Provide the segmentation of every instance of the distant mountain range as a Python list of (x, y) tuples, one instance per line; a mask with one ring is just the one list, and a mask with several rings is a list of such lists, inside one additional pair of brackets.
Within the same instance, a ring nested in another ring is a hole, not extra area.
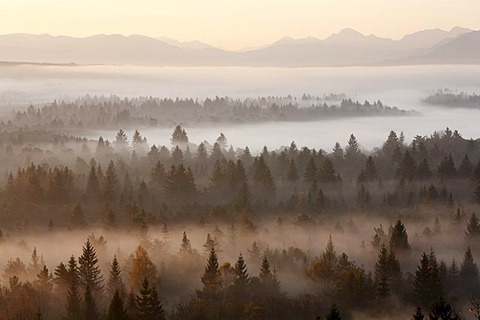
[(168, 38), (155, 38), (138, 35), (99, 35), (83, 38), (60, 36), (21, 34), (0, 35), (0, 61), (44, 63), (110, 64), (152, 65), (163, 66), (269, 66), (288, 67), (369, 65), (430, 64), (480, 64), (480, 31), (456, 27), (449, 31), (437, 29), (425, 30), (406, 35), (401, 40), (394, 40), (373, 35), (364, 35), (352, 29), (345, 29), (324, 39), (309, 37), (298, 39), (287, 37), (282, 38), (272, 44), (241, 51), (226, 51), (198, 41), (182, 42)]

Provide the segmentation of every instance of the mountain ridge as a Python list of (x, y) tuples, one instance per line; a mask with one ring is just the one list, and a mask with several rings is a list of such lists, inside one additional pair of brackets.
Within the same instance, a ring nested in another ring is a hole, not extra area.
[[(36, 35), (23, 33), (0, 35), (0, 61), (26, 61), (59, 64), (120, 64), (170, 66), (268, 66), (289, 67), (312, 66), (335, 66), (381, 64), (388, 61), (394, 64), (421, 61), (428, 63), (428, 57), (437, 61), (443, 59), (453, 63), (462, 63), (457, 59), (467, 58), (471, 61), (478, 61), (466, 53), (455, 53), (448, 45), (465, 35), (476, 32), (462, 27), (454, 27), (449, 31), (438, 29), (428, 29), (408, 34), (397, 40), (379, 37), (373, 34), (365, 35), (351, 28), (346, 28), (323, 39), (310, 36), (297, 39), (287, 36), (267, 45), (243, 51), (229, 51), (198, 41), (181, 41), (164, 37), (155, 38), (143, 35), (99, 34), (81, 38), (60, 35), (54, 36), (47, 34)], [(461, 45), (456, 43), (457, 49), (467, 50), (472, 47), (465, 43)], [(477, 41), (477, 37), (465, 37), (463, 42)], [(450, 51), (441, 55), (438, 51)]]

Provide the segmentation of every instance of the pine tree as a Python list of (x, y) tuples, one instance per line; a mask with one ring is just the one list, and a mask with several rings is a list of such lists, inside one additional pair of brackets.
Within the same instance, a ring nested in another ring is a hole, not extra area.
[(104, 184), (103, 182), (104, 193), (103, 191), (104, 196), (107, 201), (114, 201), (116, 197), (118, 186), (118, 179), (116, 173), (116, 169), (114, 164), (112, 160), (110, 162), (105, 173)]
[(171, 154), (171, 164), (173, 165), (177, 165), (177, 166), (184, 163), (185, 161), (184, 155), (182, 150), (177, 145)]
[(69, 284), (69, 288), (67, 294), (66, 312), (67, 311), (66, 319), (71, 320), (82, 320), (82, 308), (80, 296), (80, 290), (79, 286), (80, 284), (80, 280), (78, 274), (78, 269), (76, 259), (72, 256), (69, 261), (68, 266)]
[(193, 253), (193, 250), (189, 239), (188, 239), (186, 231), (183, 232), (182, 240), (179, 252), (178, 251), (178, 255), (183, 256), (187, 256)]
[(201, 278), (203, 285), (203, 290), (197, 290), (197, 297), (202, 300), (210, 301), (214, 301), (220, 297), (222, 293), (221, 291), (222, 287), (222, 280), (220, 272), (216, 253), (213, 247), (210, 252), (210, 253), (206, 267), (204, 273)]
[(293, 158), (289, 161), (287, 172), (286, 175), (286, 180), (293, 183), (297, 182), (299, 178), (298, 174), (297, 167)]
[(415, 161), (411, 155), (408, 149), (407, 149), (404, 154), (401, 162), (398, 168), (397, 167), (396, 175), (399, 179), (403, 179), (406, 181), (410, 181), (414, 179), (416, 171), (416, 166)]
[(84, 319), (95, 320), (100, 319), (100, 318), (95, 301), (94, 296), (93, 298), (92, 292), (89, 285), (87, 285), (85, 290), (84, 301), (84, 307), (83, 309)]
[(477, 265), (474, 260), (469, 246), (465, 253), (463, 261), (461, 265), (459, 276), (465, 296), (476, 296), (480, 294), (480, 285), (479, 270)]
[(449, 179), (454, 178), (457, 176), (457, 172), (453, 158), (451, 154), (450, 153), (448, 157), (445, 155), (444, 159), (442, 161), (439, 165), (438, 170), (437, 168), (437, 173), (439, 177)]
[(115, 144), (119, 145), (117, 146), (126, 147), (128, 144), (128, 139), (127, 135), (124, 130), (120, 129), (117, 133), (116, 135)]
[(94, 246), (91, 244), (90, 239), (88, 239), (84, 245), (82, 255), (78, 258), (79, 264), (79, 274), (81, 283), (86, 287), (90, 288), (94, 296), (102, 294), (103, 286), (102, 284), (103, 280), (103, 276), (101, 275), (101, 271), (98, 264), (98, 260)]
[(117, 260), (117, 258), (115, 254), (112, 262), (111, 269), (109, 274), (109, 278), (107, 284), (107, 291), (110, 297), (114, 297), (112, 296), (117, 292), (122, 298), (126, 296), (126, 289), (124, 284), (122, 280), (121, 270)]
[(280, 282), (278, 280), (275, 270), (270, 270), (270, 265), (268, 260), (265, 255), (262, 261), (259, 277), (261, 287), (262, 297), (265, 299), (277, 298), (281, 296), (280, 286)]
[(349, 139), (347, 147), (345, 149), (345, 158), (348, 159), (354, 159), (359, 156), (361, 152), (359, 146), (358, 142), (356, 138), (353, 134), (351, 134)]
[(415, 277), (413, 282), (414, 286), (413, 294), (416, 302), (417, 302), (422, 306), (426, 307), (430, 305), (442, 296), (443, 291), (442, 289), (438, 271), (438, 265), (432, 251), (430, 255), (428, 255), (424, 252), (420, 261), (420, 264), (415, 272)]
[(138, 318), (144, 320), (165, 320), (165, 312), (162, 304), (159, 299), (157, 291), (155, 286), (150, 287), (147, 279), (145, 278), (143, 281), (142, 286), (140, 290), (140, 295), (136, 295), (136, 310)]
[(463, 159), (462, 160), (462, 161), (458, 168), (458, 174), (459, 178), (467, 179), (468, 178), (472, 175), (473, 169), (473, 165), (470, 160), (467, 154), (465, 154)]
[(171, 141), (172, 145), (186, 144), (189, 142), (187, 133), (186, 132), (180, 125), (177, 125), (172, 134)]
[(474, 241), (480, 238), (480, 222), (478, 218), (476, 216), (474, 212), (471, 217), (467, 226), (466, 235), (469, 240), (474, 240)]
[(389, 285), (388, 281), (389, 271), (389, 256), (387, 248), (384, 243), (382, 244), (378, 255), (377, 261), (375, 265), (375, 269), (374, 280), (376, 292), (377, 297), (381, 299), (386, 298), (390, 293)]
[[(310, 157), (310, 158), (305, 169), (304, 176), (304, 180), (308, 183), (310, 183), (316, 180), (317, 174), (317, 167), (313, 157)], [(293, 160), (294, 159), (290, 160), (293, 161)]]
[(363, 171), (363, 178), (365, 182), (370, 182), (375, 180), (378, 179), (378, 176), (374, 161), (372, 156), (369, 156), (366, 161), (364, 170)]
[(430, 308), (430, 312), (429, 316), (430, 320), (436, 320), (440, 319), (445, 320), (460, 320), (460, 319), (456, 313), (454, 312), (452, 307), (447, 303), (443, 297), (440, 297)]
[(97, 175), (96, 169), (94, 165), (92, 165), (87, 179), (86, 190), (86, 195), (90, 198), (94, 199), (98, 198), (98, 196), (100, 192), (100, 188), (99, 181)]
[(411, 252), (411, 248), (408, 241), (408, 235), (404, 224), (399, 220), (398, 220), (393, 228), (393, 230), (390, 239), (390, 247), (397, 255), (401, 254), (405, 254)]
[(327, 156), (322, 163), (322, 164), (318, 171), (318, 178), (321, 183), (333, 183), (339, 181), (340, 179), (335, 170), (332, 162)]
[(432, 173), (429, 166), (428, 160), (425, 157), (420, 163), (418, 166), (416, 173), (417, 174), (417, 178), (421, 180), (427, 180), (431, 178), (432, 177)]
[(118, 290), (114, 292), (114, 294), (111, 301), (109, 306), (107, 320), (127, 320), (129, 319), (127, 311), (124, 307), (123, 299), (122, 299), (120, 294)]
[(83, 228), (86, 226), (86, 222), (82, 207), (81, 206), (79, 202), (77, 202), (74, 207), (71, 216), (71, 223), (73, 228)]

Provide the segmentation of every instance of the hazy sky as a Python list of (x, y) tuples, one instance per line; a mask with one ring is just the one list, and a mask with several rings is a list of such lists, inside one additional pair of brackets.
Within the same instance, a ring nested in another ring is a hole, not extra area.
[(449, 29), (456, 25), (480, 30), (480, 0), (80, 0), (0, 0), (0, 33), (47, 33), (55, 35), (87, 36), (100, 33), (141, 34), (155, 37), (160, 36), (172, 37), (181, 40), (198, 40), (226, 48), (234, 49), (268, 43), (286, 35), (294, 37), (304, 37), (310, 35), (322, 38), (349, 26), (365, 34), (374, 33), (383, 37), (399, 38), (404, 34), (427, 28), (436, 28)]

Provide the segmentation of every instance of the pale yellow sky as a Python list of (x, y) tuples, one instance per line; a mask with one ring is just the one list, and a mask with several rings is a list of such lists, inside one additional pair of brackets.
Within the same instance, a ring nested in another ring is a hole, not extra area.
[(480, 0), (223, 0), (15, 0), (0, 0), (0, 34), (25, 33), (79, 36), (89, 36), (95, 34), (141, 34), (155, 37), (164, 36), (184, 40), (198, 40), (228, 49), (234, 49), (265, 44), (274, 41), (283, 36), (304, 37), (309, 35), (322, 38), (347, 27), (355, 29), (365, 34), (373, 33), (379, 36), (394, 38), (399, 38), (405, 34), (428, 28), (450, 29), (456, 25), (480, 30)]

